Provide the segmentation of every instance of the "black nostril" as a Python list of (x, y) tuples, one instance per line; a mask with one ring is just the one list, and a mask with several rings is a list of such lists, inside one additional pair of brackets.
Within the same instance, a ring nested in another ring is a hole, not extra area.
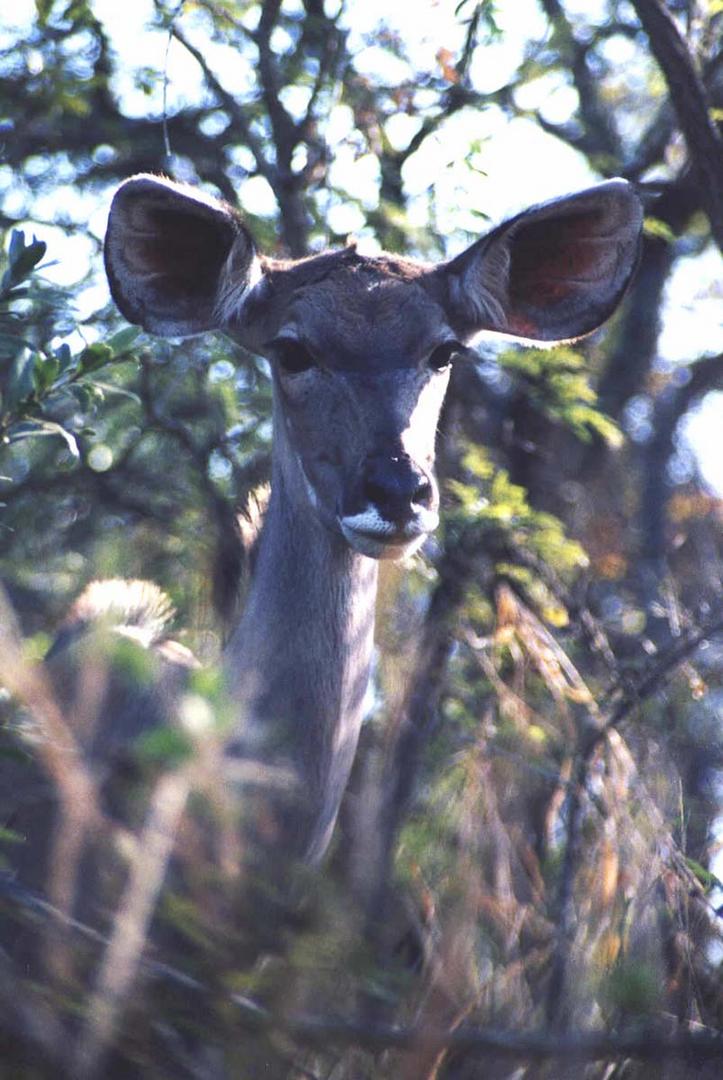
[(432, 486), (428, 478), (423, 475), (412, 497), (412, 503), (428, 508), (431, 504), (433, 495)]

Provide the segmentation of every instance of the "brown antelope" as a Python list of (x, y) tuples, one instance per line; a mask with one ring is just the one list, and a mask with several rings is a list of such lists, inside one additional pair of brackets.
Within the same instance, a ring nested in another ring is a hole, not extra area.
[(636, 263), (642, 216), (639, 201), (626, 181), (613, 180), (527, 210), (490, 232), (461, 254), (436, 266), (391, 255), (366, 257), (352, 247), (290, 262), (260, 256), (237, 211), (196, 190), (156, 176), (138, 175), (121, 184), (113, 200), (104, 252), (112, 295), (125, 318), (158, 335), (183, 336), (219, 329), (271, 362), (274, 404), (272, 490), (247, 603), (225, 650), (225, 669), (238, 723), (227, 754), (256, 753), (290, 766), (301, 794), (282, 829), (286, 846), (307, 861), (318, 861), (328, 845), (357, 747), (372, 654), (378, 559), (398, 559), (417, 550), (437, 524), (439, 499), (434, 473), (435, 435), (452, 363), (481, 330), (542, 342), (574, 339), (599, 327), (620, 301)]

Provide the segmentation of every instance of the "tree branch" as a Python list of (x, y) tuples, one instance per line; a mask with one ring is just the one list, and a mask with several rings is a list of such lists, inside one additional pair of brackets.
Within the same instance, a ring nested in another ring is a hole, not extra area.
[(234, 1000), (247, 1017), (252, 1027), (267, 1029), (279, 1028), (306, 1045), (328, 1046), (329, 1042), (373, 1050), (434, 1048), (465, 1052), (493, 1054), (509, 1059), (588, 1061), (627, 1058), (649, 1061), (660, 1061), (671, 1058), (698, 1063), (723, 1059), (723, 1032), (712, 1029), (679, 1032), (669, 1035), (656, 1028), (612, 1035), (599, 1032), (588, 1032), (559, 1037), (548, 1032), (519, 1032), (463, 1026), (454, 1031), (435, 1031), (428, 1026), (401, 1026), (316, 1017), (308, 1015), (278, 1017), (261, 1008), (254, 1002), (237, 996)]
[(293, 174), (292, 165), (293, 153), (301, 138), (301, 131), (286, 111), (280, 99), (281, 82), (276, 58), (271, 48), (270, 39), (278, 19), (282, 0), (264, 0), (258, 28), (254, 34), (259, 56), (259, 77), (263, 97), (270, 123), (276, 158), (275, 178), (272, 185), (280, 208), (285, 242), (292, 257), (300, 257), (308, 253), (309, 223), (301, 190), (302, 176)]
[[(556, 1035), (547, 1031), (515, 1031), (465, 1025), (453, 1030), (433, 1029), (427, 1024), (397, 1025), (309, 1014), (278, 1014), (248, 997), (233, 993), (226, 1001), (237, 1009), (240, 1025), (247, 1031), (282, 1031), (302, 1045), (328, 1048), (330, 1044), (360, 1047), (370, 1051), (436, 1049), (445, 1049), (461, 1053), (494, 1054), (507, 1060), (560, 1061), (595, 1061), (628, 1058), (645, 1061), (684, 1060), (694, 1064), (723, 1059), (723, 1032), (710, 1028), (678, 1031), (670, 1034), (655, 1026), (614, 1034), (593, 1031)], [(37, 1002), (29, 997), (26, 987), (17, 988), (9, 972), (2, 972), (8, 977), (0, 979), (0, 995), (6, 996), (18, 1014), (7, 1008), (2, 1021), (5, 1030), (12, 1024), (14, 1038), (25, 1040), (46, 1053), (49, 1063), (55, 1062), (60, 1041), (53, 1044), (39, 1028)], [(0, 896), (29, 910), (33, 917), (58, 922), (95, 943), (108, 946), (109, 940), (95, 930), (73, 920), (21, 886), (0, 876)], [(144, 955), (139, 963), (145, 977), (182, 988), (184, 993), (200, 1000), (208, 996), (211, 989), (192, 976), (172, 966)]]
[[(614, 418), (618, 420), (626, 404), (643, 386), (657, 355), (657, 342), (660, 329), (660, 308), (663, 291), (676, 255), (675, 246), (666, 238), (645, 236), (640, 264), (627, 299), (615, 345), (597, 386), (600, 408)], [(684, 175), (666, 187), (651, 209), (653, 216), (664, 222), (676, 236), (683, 232), (691, 217), (701, 206), (701, 194), (689, 175)], [(600, 448), (596, 444), (588, 457), (600, 459)]]
[(633, 5), (648, 36), (652, 51), (665, 77), (673, 104), (699, 181), (702, 200), (707, 209), (713, 234), (719, 247), (723, 250), (723, 141), (710, 114), (710, 107), (703, 84), (694, 67), (689, 50), (670, 13), (659, 0), (632, 0)]
[(646, 448), (645, 461), (645, 481), (641, 499), (640, 518), (643, 532), (642, 557), (655, 563), (663, 559), (666, 548), (666, 512), (671, 489), (666, 470), (675, 448), (675, 435), (682, 420), (693, 405), (709, 392), (723, 387), (723, 354), (699, 359), (688, 367), (689, 378), (683, 385), (664, 390), (656, 400), (653, 424), (653, 434)]
[(282, 162), (289, 162), (296, 142), (296, 130), (294, 122), (286, 111), (280, 99), (279, 93), (281, 88), (275, 58), (270, 45), (270, 38), (278, 20), (282, 0), (264, 0), (258, 28), (254, 35), (259, 55), (259, 72), (261, 88), (271, 125), (273, 139), (277, 152), (277, 167), (283, 168)]
[(255, 134), (243, 110), (232, 96), (222, 85), (207, 63), (203, 55), (186, 37), (175, 22), (170, 32), (198, 63), (209, 86), (216, 94), (220, 103), (230, 116), (241, 137), (253, 154), (259, 173), (274, 187), (277, 178), (275, 169), (265, 155), (262, 142)]
[(603, 105), (598, 90), (598, 84), (589, 67), (587, 58), (589, 47), (576, 39), (570, 24), (559, 0), (540, 0), (543, 9), (553, 25), (561, 41), (561, 51), (567, 54), (570, 69), (580, 102), (580, 113), (586, 129), (584, 140), (580, 139), (586, 153), (602, 154), (614, 161), (619, 161), (622, 156), (621, 143), (612, 121), (610, 110)]
[(636, 708), (662, 688), (678, 667), (694, 653), (703, 642), (723, 632), (723, 612), (719, 611), (702, 626), (682, 637), (657, 660), (642, 677), (635, 687), (621, 686), (611, 695), (606, 712), (597, 717), (590, 714), (588, 729), (582, 733), (574, 775), (570, 784), (564, 859), (560, 877), (560, 885), (556, 903), (558, 935), (547, 997), (547, 1019), (560, 1030), (564, 1030), (566, 1020), (565, 995), (571, 943), (576, 927), (576, 916), (574, 904), (574, 886), (578, 870), (583, 861), (585, 845), (584, 832), (586, 798), (591, 773), (598, 748), (611, 731), (616, 730)]

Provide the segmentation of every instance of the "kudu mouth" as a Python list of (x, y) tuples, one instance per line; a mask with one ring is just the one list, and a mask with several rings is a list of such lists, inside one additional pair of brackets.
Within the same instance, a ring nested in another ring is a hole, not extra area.
[(372, 506), (365, 511), (357, 514), (339, 518), (339, 525), (346, 540), (353, 549), (371, 558), (397, 560), (410, 555), (417, 551), (431, 532), (435, 530), (439, 522), (439, 516), (436, 511), (420, 509), (415, 517), (400, 528), (380, 517), (378, 511)]
[(436, 529), (439, 523), (437, 486), (431, 474), (419, 467), (406, 453), (377, 454), (368, 459), (362, 472), (360, 487), (353, 503), (339, 518), (339, 526), (348, 543), (357, 551), (372, 558), (383, 559), (399, 559), (412, 554), (421, 546), (428, 534)]

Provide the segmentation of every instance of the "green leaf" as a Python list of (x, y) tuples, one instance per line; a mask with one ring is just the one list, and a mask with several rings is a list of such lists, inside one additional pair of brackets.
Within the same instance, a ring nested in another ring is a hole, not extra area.
[(0, 827), (0, 842), (14, 844), (20, 844), (25, 842), (25, 836), (12, 829), (5, 827)]
[(110, 337), (104, 344), (111, 350), (113, 358), (117, 359), (124, 354), (128, 352), (142, 331), (138, 326), (128, 326)]
[(75, 398), (83, 411), (88, 411), (98, 402), (103, 402), (105, 395), (101, 385), (91, 381), (83, 381), (74, 383), (67, 387), (67, 392)]
[(703, 887), (706, 892), (708, 892), (715, 888), (723, 888), (723, 882), (712, 872), (696, 860), (686, 856), (685, 861), (688, 867)]
[(3, 276), (2, 285), (2, 290), (7, 293), (12, 287), (25, 279), (45, 254), (47, 247), (45, 243), (34, 238), (31, 243), (26, 244), (24, 233), (20, 230), (13, 230), (8, 251), (8, 268)]
[(43, 27), (46, 25), (52, 9), (52, 0), (35, 0), (35, 5), (38, 17), (39, 26)]
[(38, 396), (42, 396), (46, 392), (52, 387), (59, 373), (59, 362), (56, 355), (52, 354), (44, 356), (38, 354), (36, 360), (33, 370), (33, 379), (35, 390)]
[(675, 236), (669, 225), (665, 222), (652, 216), (646, 216), (644, 220), (643, 231), (646, 236), (662, 239), (671, 244), (675, 240)]
[(59, 374), (63, 374), (73, 363), (73, 355), (67, 343), (63, 343), (56, 351), (56, 355), (58, 363), (58, 368)]
[(103, 395), (114, 395), (127, 398), (133, 401), (137, 404), (141, 404), (141, 399), (136, 393), (123, 387), (98, 381), (94, 381), (91, 385), (100, 392), (99, 396), (102, 401)]
[(176, 728), (159, 727), (140, 737), (136, 744), (141, 757), (152, 762), (166, 766), (179, 764), (188, 759), (193, 753), (193, 744), (189, 738)]
[(485, 480), (490, 479), (494, 472), (494, 468), (485, 450), (480, 446), (476, 444), (472, 444), (466, 452), (463, 458), (463, 464), (465, 469), (474, 475), (476, 479)]
[(8, 438), (11, 443), (34, 437), (56, 436), (63, 439), (74, 458), (79, 459), (79, 450), (74, 436), (59, 424), (53, 421), (39, 420), (25, 420), (12, 425), (8, 432)]
[(203, 667), (191, 672), (190, 679), (190, 685), (195, 693), (210, 701), (217, 701), (222, 699), (226, 688), (225, 680), (220, 669), (211, 667)]
[(94, 343), (83, 350), (79, 358), (78, 363), (79, 370), (85, 373), (89, 373), (98, 369), (113, 359), (113, 352), (109, 345), (102, 343)]

